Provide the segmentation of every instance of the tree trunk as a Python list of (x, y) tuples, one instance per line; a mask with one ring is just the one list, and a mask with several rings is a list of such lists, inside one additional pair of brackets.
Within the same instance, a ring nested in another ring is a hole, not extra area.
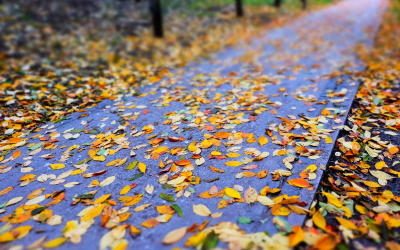
[(238, 17), (242, 17), (244, 15), (243, 6), (242, 0), (236, 0), (236, 12)]
[(153, 32), (155, 37), (159, 37), (159, 38), (163, 37), (163, 27), (162, 10), (160, 0), (150, 0), (150, 10), (152, 17)]
[(307, 8), (307, 0), (299, 0), (302, 2), (302, 6), (303, 10), (306, 10)]
[(282, 1), (283, 0), (274, 0), (274, 7), (279, 8), (281, 7)]

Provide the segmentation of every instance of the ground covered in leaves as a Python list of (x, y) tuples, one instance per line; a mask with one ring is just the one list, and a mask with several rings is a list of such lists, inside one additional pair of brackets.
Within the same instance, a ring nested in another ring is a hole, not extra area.
[[(122, 249), (139, 246), (144, 249), (171, 248), (289, 249), (294, 247), (314, 249), (381, 247), (396, 248), (397, 229), (400, 225), (396, 179), (399, 175), (396, 169), (398, 150), (398, 57), (398, 4), (380, 0), (366, 2), (346, 0), (287, 22), (278, 22), (268, 27), (230, 24), (216, 28), (231, 31), (210, 33), (202, 42), (190, 43), (186, 52), (181, 43), (151, 51), (165, 51), (163, 57), (141, 54), (131, 58), (125, 55), (127, 45), (132, 45), (128, 50), (143, 52), (147, 43), (139, 43), (133, 38), (113, 47), (108, 39), (89, 42), (74, 35), (87, 30), (66, 35), (44, 28), (38, 33), (40, 25), (26, 29), (33, 41), (27, 46), (9, 48), (2, 54), (1, 93), (2, 110), (1, 119), (0, 214), (0, 241), (1, 247), (12, 249), (69, 248), (74, 247), (94, 249)], [(183, 68), (176, 68), (210, 52), (231, 44), (239, 45), (214, 54), (213, 59), (201, 60)], [(46, 36), (58, 40), (58, 53), (42, 56), (51, 50)], [(16, 41), (11, 27), (5, 43), (8, 47)], [(166, 42), (148, 41), (152, 46)], [(10, 22), (18, 27), (22, 22)]]

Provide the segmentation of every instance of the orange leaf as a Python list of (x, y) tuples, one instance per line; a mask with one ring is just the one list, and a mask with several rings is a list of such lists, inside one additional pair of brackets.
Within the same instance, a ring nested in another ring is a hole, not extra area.
[(219, 132), (218, 131), (215, 135), (215, 137), (220, 138), (218, 139), (223, 139), (228, 138), (231, 134), (227, 132), (223, 131)]
[(21, 151), (18, 150), (14, 152), (12, 156), (13, 156), (14, 159), (18, 158), (21, 154)]
[(13, 190), (14, 187), (8, 187), (4, 189), (5, 190), (0, 191), (0, 196), (2, 196)]
[(203, 192), (199, 195), (198, 196), (205, 199), (208, 199), (216, 197), (218, 194), (210, 194), (209, 191), (204, 191), (206, 192)]
[(389, 153), (393, 155), (394, 154), (398, 153), (399, 151), (400, 150), (396, 147), (392, 147), (388, 149)]
[(18, 137), (13, 137), (9, 139), (8, 142), (8, 143), (13, 144), (17, 143), (21, 141), (22, 141), (22, 139)]
[(261, 170), (263, 171), (259, 171), (257, 175), (259, 179), (265, 178), (267, 176), (268, 172), (268, 170)]
[(299, 244), (299, 243), (303, 241), (304, 237), (304, 233), (302, 228), (298, 225), (297, 225), (292, 228), (293, 233), (289, 235), (289, 245), (290, 247), (294, 247)]
[(213, 173), (220, 172), (221, 173), (225, 173), (224, 170), (219, 169), (211, 166), (209, 166)]
[(319, 240), (315, 245), (315, 249), (322, 250), (331, 250), (335, 248), (336, 244), (335, 236), (331, 235), (327, 235)]
[(158, 225), (159, 223), (156, 219), (152, 218), (150, 219), (149, 219), (145, 221), (142, 223), (140, 224), (143, 226), (147, 228), (152, 228)]
[(290, 209), (286, 208), (288, 207), (283, 207), (282, 205), (278, 204), (279, 205), (274, 205), (271, 211), (271, 214), (277, 216), (286, 216), (290, 214), (291, 213)]
[(221, 200), (218, 205), (218, 208), (216, 209), (219, 209), (227, 207), (229, 204), (227, 200)]
[(242, 172), (242, 173), (244, 177), (248, 177), (248, 178), (256, 176), (256, 174), (252, 172), (246, 171), (244, 172)]
[(182, 166), (191, 164), (191, 161), (186, 159), (178, 161), (175, 161), (176, 166), (177, 165)]
[(296, 178), (298, 179), (292, 179), (288, 180), (288, 183), (293, 186), (296, 187), (300, 187), (302, 188), (309, 187), (311, 186), (309, 182), (307, 180), (300, 178)]
[(164, 214), (174, 214), (175, 212), (176, 211), (169, 206), (167, 205), (163, 205), (161, 206), (157, 206), (156, 208), (159, 213), (163, 215)]

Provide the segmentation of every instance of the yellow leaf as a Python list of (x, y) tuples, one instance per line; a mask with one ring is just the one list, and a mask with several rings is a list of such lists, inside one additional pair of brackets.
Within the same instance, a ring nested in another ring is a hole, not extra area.
[(330, 144), (334, 141), (331, 139), (331, 138), (327, 136), (326, 138), (325, 136), (325, 143)]
[(375, 165), (376, 169), (381, 169), (386, 166), (385, 162), (383, 161), (379, 161), (381, 162), (377, 162)]
[(131, 206), (136, 204), (141, 201), (142, 197), (143, 199), (143, 194), (140, 194), (135, 196), (134, 195), (133, 199), (125, 203), (124, 206)]
[(333, 195), (329, 193), (325, 192), (322, 192), (322, 194), (323, 194), (327, 197), (328, 201), (328, 203), (332, 204), (333, 205), (334, 205), (339, 208), (343, 206), (343, 203), (337, 198)]
[(247, 140), (248, 143), (253, 143), (257, 141), (255, 137), (254, 138), (254, 134), (250, 134), (250, 135)]
[(317, 169), (317, 167), (314, 163), (313, 165), (309, 165), (306, 169), (307, 171), (308, 169), (310, 173), (312, 173), (316, 171)]
[(266, 136), (261, 136), (258, 141), (260, 145), (261, 146), (262, 146), (268, 143), (268, 138), (264, 137)]
[(310, 213), (310, 211), (301, 207), (293, 205), (288, 204), (288, 206), (291, 210), (292, 211), (297, 214), (304, 215), (308, 213), (309, 211)]
[(177, 229), (170, 232), (164, 237), (163, 242), (165, 244), (171, 244), (175, 243), (184, 238), (185, 234), (186, 236), (187, 227), (184, 227)]
[(99, 181), (97, 180), (95, 180), (91, 182), (87, 187), (94, 187), (99, 185)]
[(126, 186), (120, 191), (120, 195), (123, 195), (129, 192), (131, 189), (130, 185), (127, 186)]
[(130, 225), (130, 231), (132, 234), (137, 236), (137, 235), (141, 234), (141, 230), (138, 228), (132, 225)]
[(119, 221), (120, 223), (125, 221), (130, 217), (131, 213), (126, 213), (122, 214), (118, 215), (118, 216), (120, 220)]
[(139, 162), (138, 167), (141, 172), (144, 173), (146, 172), (146, 165), (143, 163)]
[(100, 197), (93, 202), (93, 204), (98, 204), (102, 203), (108, 199), (111, 195), (112, 194), (108, 194), (104, 195)]
[(185, 247), (197, 247), (203, 240), (205, 236), (205, 233), (202, 231), (198, 233), (193, 235), (188, 238), (185, 244)]
[(57, 170), (60, 169), (65, 168), (65, 164), (58, 163), (60, 164), (50, 164), (50, 165), (53, 170)]
[(319, 210), (313, 215), (312, 219), (315, 225), (324, 230), (325, 230), (326, 226), (326, 221), (324, 217), (320, 214)]
[(99, 185), (101, 187), (102, 187), (106, 186), (110, 184), (114, 181), (116, 177), (114, 176), (110, 176), (112, 177), (109, 177), (102, 181)]
[(136, 212), (142, 211), (146, 208), (152, 205), (153, 204), (149, 203), (147, 204), (146, 204), (139, 206), (134, 209), (132, 210)]
[(371, 181), (362, 181), (364, 185), (367, 185), (365, 186), (376, 188), (381, 187), (381, 185), (375, 182)]
[(237, 167), (241, 165), (242, 165), (242, 163), (238, 161), (228, 161), (230, 162), (225, 162), (225, 166), (226, 165), (230, 167)]
[(119, 161), (115, 166), (120, 166), (126, 163), (127, 159), (127, 157), (125, 157), (125, 158)]
[(227, 156), (231, 158), (235, 158), (241, 156), (241, 154), (237, 153), (228, 153)]
[(95, 155), (92, 157), (94, 161), (105, 161), (105, 156), (103, 155), (97, 156), (99, 155)]
[(352, 230), (358, 230), (357, 226), (352, 222), (348, 220), (338, 217), (336, 217), (336, 218), (341, 225), (347, 229)]
[(61, 238), (56, 238), (45, 243), (43, 245), (44, 248), (55, 248), (61, 245), (66, 242), (67, 239), (63, 237), (59, 237)]
[(7, 232), (0, 235), (0, 243), (8, 242), (11, 241), (15, 240), (14, 235), (13, 236), (12, 232)]
[(114, 165), (121, 161), (121, 159), (117, 159), (115, 160), (110, 162), (106, 164), (106, 167)]
[(229, 197), (240, 199), (241, 197), (240, 193), (234, 189), (226, 187), (225, 190), (226, 195), (231, 196)]
[(204, 205), (200, 204), (196, 205), (193, 204), (193, 212), (198, 215), (207, 217), (208, 216), (211, 214), (210, 210)]
[(188, 150), (191, 152), (196, 152), (197, 151), (197, 147), (194, 145), (190, 144), (188, 147)]
[(355, 207), (358, 212), (362, 214), (367, 214), (367, 211), (365, 207), (361, 205), (356, 204)]
[(68, 88), (60, 84), (56, 84), (53, 86), (59, 90), (63, 90), (62, 91), (67, 89)]
[(89, 210), (81, 219), (81, 221), (85, 221), (90, 220), (98, 216), (102, 213), (104, 206), (104, 204), (101, 204)]

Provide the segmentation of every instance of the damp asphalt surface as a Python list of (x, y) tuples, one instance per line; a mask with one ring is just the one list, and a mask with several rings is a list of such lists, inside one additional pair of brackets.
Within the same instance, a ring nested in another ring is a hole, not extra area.
[[(202, 61), (176, 71), (183, 72), (182, 77), (167, 92), (179, 86), (186, 86), (186, 92), (199, 87), (190, 84), (194, 75), (216, 73), (223, 77), (233, 72), (243, 76), (251, 73), (281, 79), (281, 84), (265, 86), (263, 93), (267, 95), (281, 94), (277, 97), (270, 97), (270, 101), (283, 103), (277, 111), (277, 116), (305, 114), (310, 117), (319, 116), (323, 109), (333, 107), (344, 111), (346, 115), (340, 117), (343, 123), (335, 124), (331, 118), (324, 126), (329, 129), (344, 123), (358, 86), (356, 79), (345, 76), (330, 78), (325, 76), (335, 71), (344, 71), (344, 65), (353, 65), (348, 69), (355, 70), (363, 69), (363, 65), (354, 51), (355, 46), (361, 44), (372, 47), (387, 1), (383, 0), (344, 0), (330, 6), (306, 15), (281, 27), (266, 31), (264, 35), (249, 40), (246, 44), (217, 53), (214, 58)], [(207, 161), (193, 170), (193, 174), (204, 180), (219, 177), (219, 180), (210, 183), (202, 182), (196, 186), (192, 186), (195, 192), (188, 198), (183, 196), (175, 201), (183, 210), (182, 216), (174, 215), (169, 222), (160, 224), (153, 229), (146, 229), (140, 226), (143, 221), (159, 216), (154, 206), (176, 203), (162, 200), (159, 196), (161, 192), (175, 196), (173, 189), (163, 189), (158, 182), (159, 160), (146, 160), (143, 153), (152, 145), (136, 150), (136, 157), (130, 158), (128, 149), (122, 149), (114, 155), (107, 156), (105, 162), (89, 162), (88, 172), (92, 173), (103, 170), (107, 170), (106, 174), (90, 178), (77, 175), (67, 177), (67, 182), (81, 182), (73, 188), (64, 188), (63, 184), (51, 185), (35, 181), (24, 187), (19, 186), (20, 178), (25, 174), (17, 167), (6, 173), (0, 175), (0, 191), (10, 186), (15, 186), (14, 190), (0, 198), (0, 204), (18, 196), (26, 196), (36, 189), (46, 187), (45, 194), (65, 189), (65, 199), (59, 204), (51, 207), (54, 215), (58, 214), (63, 217), (62, 225), (51, 226), (30, 220), (22, 224), (34, 227), (28, 237), (4, 245), (0, 248), (17, 244), (26, 246), (46, 234), (48, 240), (62, 236), (62, 230), (68, 220), (79, 220), (78, 213), (86, 207), (80, 203), (71, 207), (72, 197), (97, 189), (96, 199), (105, 194), (111, 194), (113, 201), (117, 199), (122, 188), (133, 183), (138, 185), (126, 195), (133, 195), (133, 192), (144, 193), (142, 201), (133, 207), (143, 204), (152, 203), (151, 207), (140, 212), (134, 212), (126, 222), (142, 229), (142, 234), (135, 238), (125, 237), (129, 242), (129, 249), (170, 249), (175, 246), (183, 247), (186, 238), (171, 246), (164, 246), (161, 241), (169, 231), (182, 227), (210, 220), (209, 225), (225, 221), (237, 222), (238, 217), (248, 217), (254, 221), (248, 224), (239, 224), (240, 228), (249, 233), (263, 231), (273, 234), (277, 232), (268, 208), (257, 202), (251, 205), (244, 203), (234, 203), (223, 209), (217, 210), (220, 198), (203, 199), (196, 196), (216, 184), (219, 189), (240, 185), (246, 190), (250, 185), (258, 191), (267, 185), (271, 188), (281, 188), (283, 194), (300, 196), (299, 200), (311, 204), (316, 191), (294, 187), (286, 183), (288, 179), (298, 178), (298, 174), (310, 164), (327, 165), (334, 144), (326, 144), (322, 141), (317, 148), (323, 151), (319, 159), (313, 160), (301, 156), (302, 164), (294, 162), (293, 175), (274, 182), (270, 173), (265, 179), (247, 178), (236, 179), (234, 175), (243, 171), (240, 167), (234, 168), (227, 167), (224, 163), (232, 159), (219, 160), (215, 159), (208, 160), (208, 156), (215, 148), (202, 149), (201, 154)], [(142, 98), (133, 104), (148, 106), (149, 114), (140, 114), (138, 120), (129, 123), (139, 129), (148, 124), (160, 123), (154, 129), (153, 134), (185, 137), (185, 142), (173, 142), (165, 141), (161, 146), (187, 146), (194, 140), (199, 142), (204, 140), (203, 134), (208, 131), (200, 131), (196, 128), (177, 134), (167, 125), (162, 125), (165, 113), (189, 110), (182, 102), (171, 102), (169, 106), (160, 108), (150, 102), (163, 94), (158, 84), (138, 89), (138, 93), (158, 92)], [(115, 101), (106, 100), (99, 103), (95, 108), (87, 109), (88, 117), (78, 118), (82, 113), (74, 113), (65, 121), (55, 124), (54, 128), (60, 133), (71, 128), (77, 129), (84, 128), (80, 121), (90, 121), (88, 128), (98, 128), (100, 132), (109, 127), (117, 128), (110, 122), (119, 120), (121, 114), (129, 112), (140, 112), (144, 110), (135, 109), (119, 112), (108, 107), (114, 107)], [(52, 160), (46, 160), (39, 156), (50, 152), (45, 150), (33, 156), (31, 166), (35, 169), (31, 173), (38, 176), (43, 173), (57, 175), (70, 169), (75, 169), (72, 165), (88, 157), (88, 146), (82, 153), (77, 153), (66, 162), (66, 168), (59, 170), (51, 170), (50, 164), (57, 163), (65, 149), (60, 149), (64, 144), (68, 147), (95, 141), (87, 134), (82, 133), (76, 140), (67, 140), (60, 137), (59, 147), (51, 152), (56, 155)], [(270, 142), (265, 145), (242, 143), (241, 154), (247, 148), (256, 148), (263, 152), (268, 151), (270, 156), (254, 164), (259, 166), (254, 172), (267, 169), (271, 172), (277, 169), (286, 169), (282, 162), (283, 156), (272, 156), (273, 151), (282, 147)], [(77, 245), (67, 242), (57, 249), (98, 249), (101, 237), (110, 230), (101, 227), (100, 215), (86, 234), (82, 235), (82, 242)], [(270, 123), (279, 124), (281, 120), (267, 111), (256, 117), (256, 121), (240, 124), (228, 131), (241, 131), (254, 134), (257, 139), (264, 134)], [(217, 93), (223, 93), (237, 88), (239, 92), (251, 89), (251, 84), (244, 81), (234, 87), (229, 83), (224, 83), (213, 89), (213, 78), (209, 78), (204, 87), (211, 98)], [(306, 106), (303, 101), (297, 101), (291, 93), (301, 88), (305, 96), (313, 95), (318, 101), (327, 100), (327, 105)], [(220, 218), (201, 217), (193, 213), (192, 204), (204, 204), (213, 212), (224, 212)], [(144, 176), (134, 181), (127, 180), (139, 172), (139, 169), (125, 170), (126, 165), (137, 160), (146, 164), (148, 169)], [(336, 108), (326, 95), (328, 90), (335, 92), (346, 92), (346, 100)], [(101, 181), (115, 175), (116, 179), (110, 186), (89, 188), (85, 187), (95, 179)], [(292, 226), (303, 223), (305, 216), (291, 213), (286, 219)], [(130, 147), (148, 143), (147, 136), (129, 137)], [(128, 157), (127, 163), (122, 166), (104, 167), (109, 161)], [(23, 163), (22, 159), (28, 155), (27, 146), (18, 148), (23, 154), (11, 164)], [(315, 187), (318, 187), (323, 171), (317, 168), (317, 178), (311, 181)], [(216, 106), (228, 106), (213, 103), (200, 105), (200, 110), (212, 109)], [(6, 208), (5, 216), (27, 200), (25, 199), (18, 204)], [(121, 99), (129, 103), (137, 98), (128, 93)], [(225, 173), (214, 173), (209, 169), (209, 165), (225, 170)], [(151, 195), (146, 193), (144, 189), (149, 184), (156, 188)], [(296, 65), (303, 65), (304, 69), (295, 74), (292, 72)], [(329, 136), (335, 141), (339, 131), (337, 130)], [(224, 155), (228, 147), (221, 146), (218, 150)], [(278, 91), (282, 87), (286, 88), (287, 96)], [(179, 160), (177, 156), (169, 157), (173, 160)], [(40, 141), (31, 139), (28, 144)], [(182, 122), (178, 128), (187, 127)], [(306, 132), (297, 128), (296, 133)], [(121, 202), (114, 209), (122, 208)], [(110, 118), (103, 122), (99, 121), (106, 117)], [(339, 85), (337, 79), (344, 79)], [(245, 118), (252, 112), (245, 112)], [(304, 87), (309, 87), (309, 91), (304, 91)], [(317, 108), (313, 111), (307, 111), (311, 108)], [(130, 127), (125, 131), (130, 134)], [(43, 134), (47, 129), (38, 132)]]

